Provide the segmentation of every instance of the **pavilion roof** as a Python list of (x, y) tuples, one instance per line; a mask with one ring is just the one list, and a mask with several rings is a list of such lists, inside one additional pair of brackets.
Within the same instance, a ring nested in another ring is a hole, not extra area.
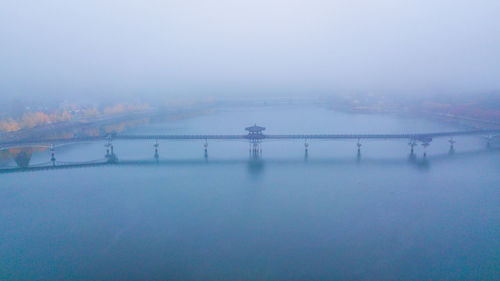
[(264, 128), (266, 127), (257, 126), (256, 124), (254, 125), (246, 128), (244, 129), (250, 132), (260, 132), (266, 129)]

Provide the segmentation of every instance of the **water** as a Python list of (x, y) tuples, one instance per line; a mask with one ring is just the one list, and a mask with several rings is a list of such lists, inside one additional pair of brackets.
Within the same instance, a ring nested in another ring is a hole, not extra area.
[[(499, 276), (500, 152), (484, 150), (484, 141), (477, 137), (457, 138), (456, 153), (449, 156), (447, 139), (434, 140), (429, 148), (427, 161), (422, 160), (422, 147), (415, 148), (417, 159), (410, 160), (408, 144), (403, 141), (363, 141), (361, 156), (357, 157), (355, 141), (310, 141), (309, 156), (305, 158), (303, 141), (264, 142), (262, 160), (249, 160), (247, 142), (209, 141), (208, 159), (203, 158), (203, 141), (160, 141), (160, 163), (7, 174), (0, 175), (0, 280), (362, 280), (495, 280)], [(380, 133), (425, 132), (461, 129), (430, 121), (387, 116), (342, 114), (319, 108), (262, 107), (219, 110), (210, 115), (138, 128), (131, 132), (136, 134), (157, 133), (187, 134), (192, 133), (214, 133), (241, 134), (243, 128), (254, 123), (267, 127), (266, 133)], [(61, 148), (55, 153), (58, 160), (67, 161), (99, 159), (104, 155), (103, 142)], [(116, 152), (121, 160), (153, 160), (153, 141), (115, 142)], [(33, 163), (48, 161), (48, 151), (34, 156)]]

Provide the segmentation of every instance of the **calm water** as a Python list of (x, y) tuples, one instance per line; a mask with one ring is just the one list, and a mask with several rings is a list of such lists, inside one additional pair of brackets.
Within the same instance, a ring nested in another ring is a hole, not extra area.
[[(382, 142), (378, 141), (363, 142), (361, 157), (357, 158), (355, 141), (311, 141), (309, 155), (305, 158), (303, 141), (267, 142), (263, 144), (263, 158), (259, 161), (249, 160), (248, 144), (244, 142), (210, 141), (208, 160), (203, 158), (203, 142), (160, 142), (160, 165), (149, 164), (5, 174), (0, 175), (0, 280), (333, 280), (498, 280), (500, 243), (500, 152), (485, 150), (484, 141), (478, 138), (457, 138), (456, 154), (449, 155), (447, 139), (436, 140), (430, 145), (428, 161), (422, 161), (422, 147), (416, 148), (417, 160), (410, 160), (408, 144), (403, 141)], [(429, 121), (385, 116), (342, 114), (318, 108), (265, 107), (220, 110), (210, 115), (162, 124), (152, 124), (129, 132), (138, 134), (155, 133), (214, 133), (241, 134), (243, 128), (254, 123), (267, 127), (266, 133), (382, 133), (423, 132), (461, 129)], [(60, 148), (56, 156), (61, 161), (102, 159), (104, 152), (103, 142)], [(130, 142), (115, 142), (116, 153), (123, 160), (152, 160), (153, 142), (142, 141)], [(48, 151), (34, 156), (33, 163), (48, 161)]]

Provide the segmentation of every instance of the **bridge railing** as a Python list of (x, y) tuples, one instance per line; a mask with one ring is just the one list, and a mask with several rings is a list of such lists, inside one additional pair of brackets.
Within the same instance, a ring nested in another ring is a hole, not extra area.
[(264, 134), (256, 136), (246, 134), (238, 135), (217, 134), (211, 135), (194, 134), (190, 135), (185, 134), (181, 135), (117, 135), (103, 136), (81, 137), (57, 139), (23, 140), (0, 143), (0, 147), (4, 149), (18, 147), (35, 146), (66, 143), (71, 143), (92, 141), (113, 140), (253, 140), (257, 139), (261, 140), (270, 139), (282, 140), (289, 139), (323, 139), (327, 140), (344, 139), (406, 139), (422, 141), (431, 140), (435, 138), (460, 136), (475, 135), (483, 135), (488, 136), (500, 134), (500, 130), (474, 130), (470, 131), (441, 132), (423, 133), (386, 134), (278, 134), (274, 135), (270, 134)]

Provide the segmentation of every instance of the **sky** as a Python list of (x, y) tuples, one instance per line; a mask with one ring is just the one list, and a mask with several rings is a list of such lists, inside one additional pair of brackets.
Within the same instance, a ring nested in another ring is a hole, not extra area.
[(297, 1), (291, 0), (226, 0), (206, 1), (184, 0), (175, 1), (45, 0), (0, 0), (0, 95), (4, 97), (52, 97), (69, 99), (80, 98), (180, 97), (306, 96), (332, 94), (353, 91), (400, 95), (453, 94), (488, 92), (500, 89), (500, 16), (500, 1), (424, 0), (407, 1), (401, 0)]

